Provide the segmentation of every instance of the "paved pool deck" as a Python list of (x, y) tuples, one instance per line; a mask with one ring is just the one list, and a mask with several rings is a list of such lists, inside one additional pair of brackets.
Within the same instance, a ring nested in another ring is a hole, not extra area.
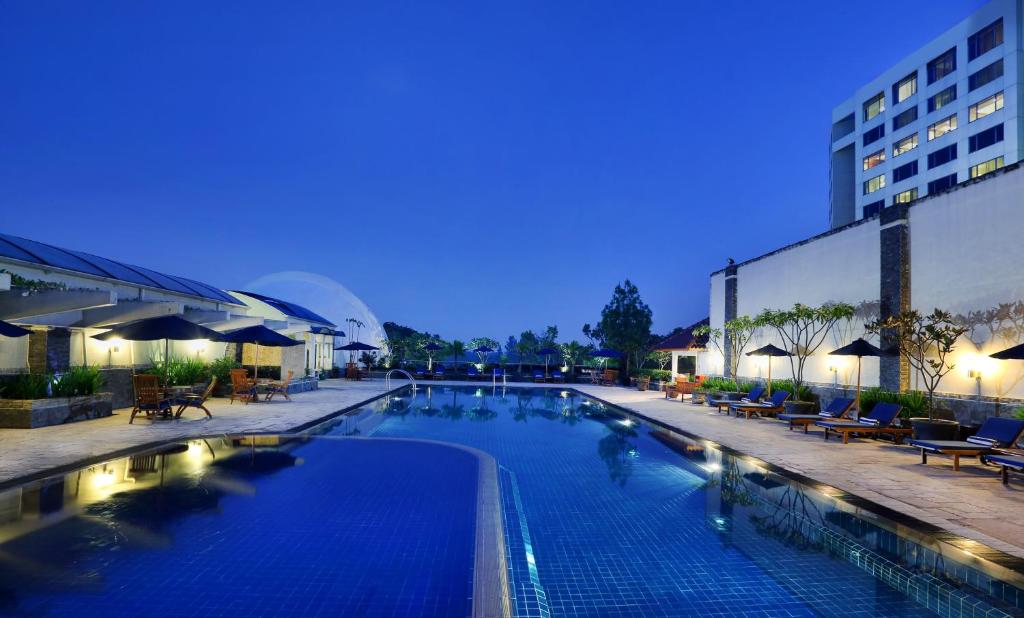
[[(1024, 560), (1024, 521), (1018, 515), (1024, 511), (1024, 481), (1019, 476), (1004, 488), (996, 471), (964, 458), (960, 472), (953, 472), (951, 459), (940, 456), (931, 457), (928, 465), (921, 465), (918, 450), (881, 441), (853, 439), (847, 446), (834, 438), (825, 443), (820, 432), (788, 431), (784, 423), (765, 419), (739, 419), (718, 414), (708, 407), (666, 400), (661, 392), (641, 392), (634, 389), (575, 384), (570, 387), (639, 414), (814, 479)], [(117, 410), (112, 417), (59, 426), (28, 430), (0, 429), (0, 483), (60, 467), (77, 464), (155, 442), (208, 435), (256, 432), (285, 432), (385, 394), (385, 383), (381, 380), (354, 382), (330, 380), (322, 382), (319, 390), (293, 395), (293, 400), (247, 405), (222, 399), (211, 400), (212, 420), (192, 409), (181, 420), (152, 422), (141, 418), (128, 426), (127, 410)], [(468, 384), (478, 386), (482, 383), (433, 382), (437, 385)]]

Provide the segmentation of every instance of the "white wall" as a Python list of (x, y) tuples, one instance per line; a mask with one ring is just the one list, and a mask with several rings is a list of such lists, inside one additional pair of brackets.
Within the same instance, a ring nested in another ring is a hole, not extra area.
[[(909, 210), (911, 257), (912, 306), (925, 313), (940, 308), (964, 316), (993, 309), (1002, 304), (1024, 300), (1024, 170), (1019, 168), (926, 201)], [(1024, 361), (997, 361), (987, 358), (988, 354), (1023, 342), (1024, 331), (1009, 327), (1014, 314), (1018, 323), (1024, 324), (1020, 309), (1008, 311), (994, 334), (988, 326), (979, 323), (974, 330), (962, 339), (953, 357), (958, 366), (943, 382), (940, 390), (966, 394), (977, 393), (978, 383), (966, 375), (970, 369), (980, 369), (982, 395), (1024, 397)]]

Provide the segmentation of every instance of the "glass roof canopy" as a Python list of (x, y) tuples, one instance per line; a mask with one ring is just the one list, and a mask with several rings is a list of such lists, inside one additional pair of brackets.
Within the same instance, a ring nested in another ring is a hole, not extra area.
[(275, 309), (288, 316), (313, 322), (317, 322), (328, 325), (335, 326), (331, 321), (302, 306), (271, 297), (251, 292), (236, 290), (235, 293), (243, 294), (263, 302), (269, 305)]
[(87, 275), (111, 279), (134, 285), (140, 285), (176, 293), (199, 297), (207, 300), (238, 305), (239, 301), (225, 292), (207, 284), (193, 280), (161, 273), (142, 267), (130, 265), (82, 252), (61, 248), (31, 240), (0, 233), (0, 257), (5, 257), (39, 265), (62, 269)]

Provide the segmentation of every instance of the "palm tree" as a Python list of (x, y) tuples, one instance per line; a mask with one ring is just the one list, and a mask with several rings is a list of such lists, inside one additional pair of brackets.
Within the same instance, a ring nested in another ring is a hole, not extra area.
[(447, 347), (447, 353), (453, 357), (453, 364), (457, 367), (458, 360), (464, 356), (465, 352), (465, 344), (458, 340), (452, 340)]

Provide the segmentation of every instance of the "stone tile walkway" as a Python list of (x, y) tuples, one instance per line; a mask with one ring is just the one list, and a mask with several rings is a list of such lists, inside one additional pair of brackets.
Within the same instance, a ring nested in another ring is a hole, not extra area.
[(578, 390), (603, 400), (859, 496), (1017, 557), (1024, 558), (1024, 521), (1018, 515), (1024, 511), (1024, 480), (1019, 476), (1004, 487), (995, 468), (983, 467), (975, 459), (963, 458), (960, 472), (953, 472), (951, 458), (931, 455), (928, 465), (920, 464), (919, 450), (882, 441), (854, 439), (847, 446), (834, 437), (825, 443), (821, 432), (812, 430), (806, 435), (800, 430), (789, 431), (783, 422), (767, 419), (744, 419), (720, 415), (708, 407), (666, 400), (661, 392), (640, 392), (632, 389), (576, 385)]
[(371, 399), (385, 392), (384, 380), (351, 382), (340, 380), (321, 381), (319, 390), (293, 394), (291, 402), (276, 398), (272, 402), (256, 404), (231, 403), (225, 398), (212, 398), (207, 405), (213, 415), (209, 420), (201, 410), (189, 409), (179, 420), (151, 421), (139, 416), (131, 426), (128, 422), (130, 409), (115, 410), (114, 416), (70, 424), (32, 429), (0, 429), (0, 482), (43, 472), (56, 467), (74, 464), (122, 450), (155, 442), (201, 436), (253, 432), (285, 432), (293, 428)]

